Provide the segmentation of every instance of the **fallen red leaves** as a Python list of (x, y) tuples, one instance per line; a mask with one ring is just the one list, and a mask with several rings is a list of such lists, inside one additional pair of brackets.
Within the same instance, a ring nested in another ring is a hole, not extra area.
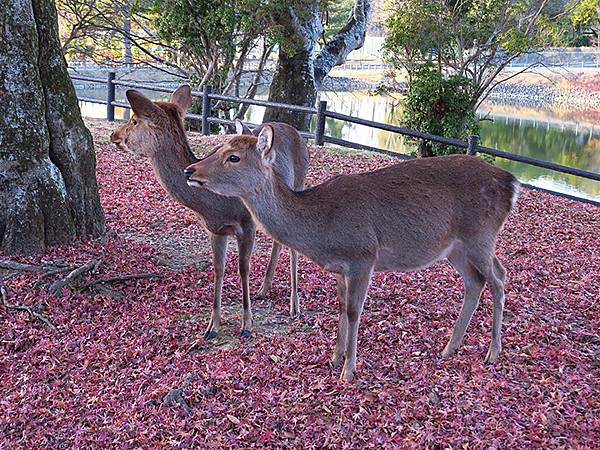
[[(339, 371), (327, 368), (337, 321), (334, 278), (303, 258), (300, 265), (301, 300), (307, 318), (298, 321), (286, 318), (288, 294), (287, 265), (280, 262), (273, 290), (267, 299), (254, 301), (257, 330), (254, 337), (241, 343), (232, 337), (209, 345), (200, 340), (209, 316), (212, 294), (211, 266), (200, 270), (192, 265), (175, 270), (166, 267), (152, 237), (172, 236), (176, 240), (198, 235), (198, 254), (208, 259), (204, 236), (192, 215), (165, 196), (148, 165), (120, 153), (106, 142), (107, 126), (95, 122), (99, 184), (109, 226), (120, 235), (136, 234), (137, 239), (111, 239), (104, 245), (92, 242), (50, 249), (44, 260), (83, 262), (102, 256), (101, 276), (154, 272), (165, 275), (164, 279), (132, 280), (116, 286), (123, 298), (100, 294), (90, 296), (65, 291), (61, 298), (47, 295), (45, 290), (27, 294), (37, 275), (26, 272), (7, 281), (12, 298), (22, 302), (47, 303), (47, 312), (61, 332), (57, 334), (23, 314), (0, 310), (0, 448), (133, 447), (217, 448), (234, 447), (359, 448), (463, 446), (472, 448), (597, 447), (600, 434), (600, 301), (600, 209), (525, 190), (502, 234), (497, 252), (509, 271), (503, 353), (498, 364), (487, 369), (482, 363), (490, 339), (491, 303), (487, 291), (474, 317), (459, 355), (446, 361), (439, 356), (459, 311), (462, 291), (459, 277), (444, 263), (420, 273), (375, 275), (360, 328), (358, 379), (354, 385), (338, 381)], [(392, 163), (391, 159), (312, 149), (311, 182), (342, 172), (361, 171)], [(224, 332), (237, 332), (240, 307), (235, 257), (229, 259), (223, 294), (229, 313), (224, 319)], [(257, 292), (268, 258), (268, 240), (261, 235), (253, 261), (252, 292)], [(162, 397), (180, 386), (191, 372), (195, 375), (183, 394), (192, 411), (188, 415), (176, 402), (167, 407)]]

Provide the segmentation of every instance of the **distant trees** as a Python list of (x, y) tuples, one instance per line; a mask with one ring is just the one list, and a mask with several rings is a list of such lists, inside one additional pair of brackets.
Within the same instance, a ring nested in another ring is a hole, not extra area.
[(588, 30), (593, 34), (594, 38), (592, 44), (600, 47), (600, 0), (573, 0), (571, 4), (570, 3), (571, 12), (569, 16), (572, 24), (581, 33), (582, 33)]
[[(503, 69), (521, 54), (537, 47), (543, 40), (553, 18), (550, 0), (395, 0), (393, 10), (387, 21), (388, 32), (384, 46), (385, 58), (398, 69), (405, 69), (408, 74), (409, 90), (405, 119), (413, 127), (422, 131), (443, 130), (446, 135), (458, 138), (464, 138), (475, 130), (476, 122), (473, 118), (473, 113), (494, 87), (530, 68), (524, 68), (507, 76), (500, 75)], [(427, 156), (456, 150), (423, 142), (419, 149), (421, 156)], [(434, 100), (425, 102), (417, 100), (425, 95)]]
[[(349, 53), (362, 45), (370, 16), (370, 0), (302, 0), (291, 2), (279, 0), (57, 0), (62, 20), (63, 47), (66, 54), (90, 56), (97, 60), (123, 63), (128, 61), (159, 65), (162, 70), (189, 77), (197, 89), (209, 83), (218, 92), (251, 98), (255, 95), (267, 69), (267, 62), (277, 49), (277, 63), (269, 96), (270, 100), (305, 105), (314, 105), (317, 90), (325, 77), (334, 66), (343, 62)], [(265, 119), (286, 121), (304, 129), (308, 125), (306, 117), (270, 109), (265, 114)], [(215, 107), (230, 118), (242, 118), (247, 107), (236, 108), (225, 102), (219, 102)]]

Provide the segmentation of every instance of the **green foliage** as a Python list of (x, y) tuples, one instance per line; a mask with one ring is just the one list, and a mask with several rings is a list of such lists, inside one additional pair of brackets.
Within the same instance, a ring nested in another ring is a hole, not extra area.
[(324, 33), (323, 31), (322, 41), (326, 42), (338, 31), (346, 24), (352, 10), (354, 4), (354, 0), (324, 0), (322, 8), (322, 18)]
[[(207, 0), (190, 2), (186, 0), (171, 0), (167, 1), (155, 0), (152, 5), (152, 11), (155, 17), (154, 24), (159, 37), (171, 45), (181, 49), (193, 65), (206, 68), (212, 63), (215, 67), (212, 82), (217, 87), (221, 87), (233, 65), (236, 53), (250, 45), (263, 33), (263, 24), (260, 20), (265, 4), (259, 0), (223, 1)], [(195, 73), (196, 77), (204, 75), (201, 73)]]
[(571, 4), (572, 10), (570, 17), (572, 24), (579, 27), (587, 27), (598, 26), (598, 22), (600, 21), (600, 0), (573, 0)]
[[(493, 87), (502, 69), (513, 59), (520, 54), (535, 48), (546, 39), (557, 12), (564, 11), (563, 0), (411, 0), (391, 0), (392, 12), (386, 23), (388, 30), (383, 49), (385, 59), (397, 69), (408, 71), (409, 89), (404, 118), (407, 126), (432, 133), (464, 139), (476, 129), (475, 110)], [(453, 150), (434, 145), (434, 153), (440, 154)]]
[[(409, 93), (404, 104), (403, 118), (406, 125), (410, 128), (420, 131), (460, 139), (466, 140), (470, 134), (476, 133), (478, 129), (477, 119), (470, 103), (470, 98), (473, 87), (472, 82), (467, 78), (455, 75), (446, 78), (430, 63), (414, 68)], [(438, 155), (461, 152), (462, 150), (449, 146), (433, 143), (432, 148), (433, 154)]]

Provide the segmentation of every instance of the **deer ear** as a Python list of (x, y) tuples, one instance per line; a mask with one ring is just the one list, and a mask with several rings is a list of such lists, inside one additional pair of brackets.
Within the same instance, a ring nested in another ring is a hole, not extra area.
[(275, 160), (275, 151), (273, 148), (273, 128), (269, 125), (265, 125), (262, 129), (257, 138), (257, 148), (261, 155), (263, 162), (267, 164), (273, 164)]
[(182, 109), (183, 113), (186, 113), (190, 105), (192, 100), (191, 89), (189, 85), (183, 85), (179, 87), (172, 93), (170, 101), (178, 106)]
[(235, 121), (236, 134), (239, 135), (252, 135), (252, 132), (249, 127), (246, 126), (241, 120), (237, 119)]
[(126, 90), (126, 96), (130, 104), (132, 109), (136, 115), (141, 116), (150, 117), (160, 108), (156, 105), (148, 98), (138, 91), (134, 90)]

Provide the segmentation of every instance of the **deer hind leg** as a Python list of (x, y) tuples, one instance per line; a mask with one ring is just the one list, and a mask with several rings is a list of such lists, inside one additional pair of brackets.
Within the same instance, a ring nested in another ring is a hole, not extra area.
[(281, 252), (282, 246), (279, 242), (273, 241), (270, 259), (268, 265), (267, 269), (262, 285), (257, 294), (259, 297), (263, 297), (267, 294), (271, 287), (278, 259)]
[(221, 303), (222, 289), (228, 242), (226, 236), (209, 233), (209, 239), (211, 244), (215, 279), (214, 282), (214, 288), (213, 305), (211, 318), (204, 336), (205, 340), (216, 338), (220, 326), (221, 310)]
[(480, 297), (485, 284), (485, 279), (481, 273), (472, 265), (462, 252), (455, 252), (447, 258), (462, 277), (464, 284), (464, 299), (460, 314), (455, 324), (452, 335), (449, 341), (442, 352), (442, 357), (448, 357), (454, 354), (460, 346), (471, 318), (479, 302)]
[(494, 303), (492, 330), (492, 337), (489, 349), (485, 359), (485, 364), (492, 364), (497, 360), (502, 348), (501, 343), (501, 330), (505, 300), (505, 287), (506, 271), (498, 259), (494, 255), (493, 260), (493, 268), (488, 275), (487, 279), (490, 286)]
[(291, 317), (300, 317), (300, 308), (298, 294), (298, 279), (297, 275), (298, 265), (298, 255), (297, 251), (290, 249), (290, 282), (291, 286), (290, 303), (290, 308), (289, 312)]
[(494, 249), (492, 248), (487, 251), (480, 251), (475, 254), (468, 254), (468, 261), (485, 279), (491, 290), (493, 301), (492, 336), (491, 343), (485, 359), (486, 364), (494, 363), (497, 359), (501, 351), (501, 329), (505, 299), (504, 288), (504, 281), (506, 277), (506, 271), (494, 254)]
[(360, 319), (369, 285), (372, 272), (373, 268), (346, 276), (346, 314), (348, 322), (348, 326), (346, 352), (346, 359), (341, 374), (341, 379), (351, 382), (356, 370), (356, 360), (358, 331)]
[(238, 269), (242, 287), (242, 316), (240, 337), (249, 337), (251, 333), (253, 324), (250, 298), (249, 291), (249, 283), (250, 261), (255, 239), (255, 230), (253, 229), (246, 232), (237, 238), (239, 259), (238, 260)]
[(347, 299), (346, 298), (346, 292), (345, 279), (344, 275), (338, 274), (337, 277), (337, 290), (339, 305), (339, 318), (336, 343), (331, 362), (332, 367), (338, 367), (344, 359), (347, 345), (348, 327), (348, 320), (346, 306)]

